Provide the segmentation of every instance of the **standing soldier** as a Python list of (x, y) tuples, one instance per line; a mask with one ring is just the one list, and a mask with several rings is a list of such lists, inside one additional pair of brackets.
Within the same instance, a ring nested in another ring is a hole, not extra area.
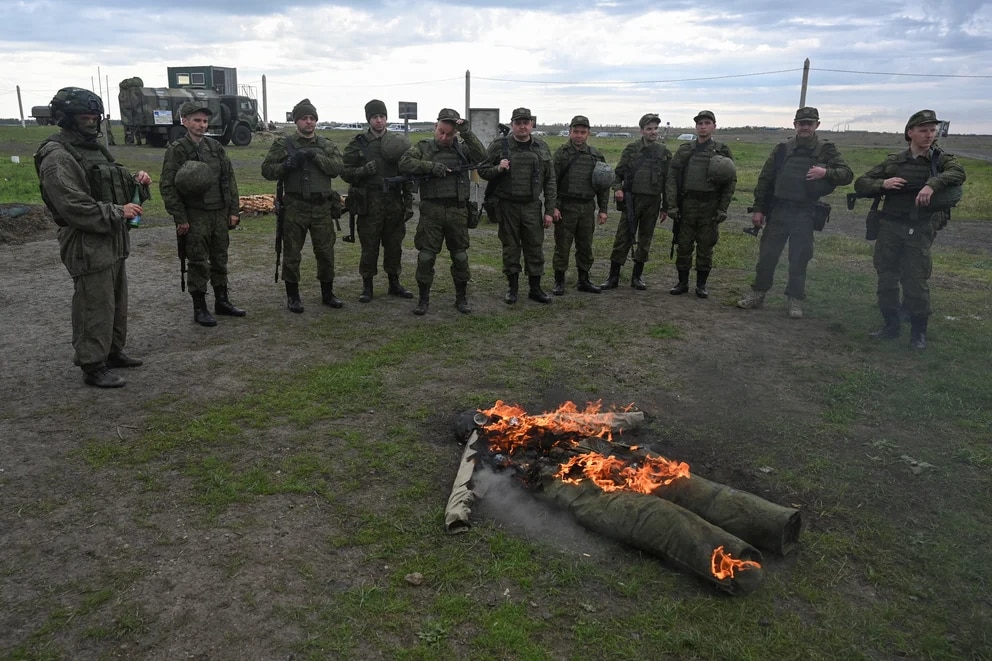
[(644, 265), (648, 258), (655, 227), (659, 220), (663, 222), (667, 216), (666, 182), (672, 155), (664, 145), (658, 143), (660, 119), (657, 114), (647, 113), (638, 120), (642, 138), (628, 145), (624, 150), (616, 170), (615, 199), (622, 211), (615, 238), (608, 279), (601, 285), (602, 290), (618, 288), (621, 269), (626, 260), (628, 252), (632, 252), (634, 264), (631, 281), (631, 287), (645, 291), (646, 285), (642, 277)]
[(261, 173), (266, 180), (280, 180), (281, 229), (283, 253), (282, 277), (285, 284), (288, 310), (295, 313), (302, 313), (304, 308), (299, 292), (301, 254), (309, 230), (311, 238), (312, 248), (317, 261), (317, 278), (320, 283), (322, 303), (333, 308), (343, 308), (343, 302), (335, 296), (333, 289), (334, 275), (335, 215), (340, 216), (340, 198), (332, 188), (332, 179), (341, 174), (343, 167), (342, 158), (334, 143), (315, 133), (318, 112), (309, 99), (303, 99), (293, 108), (292, 115), (297, 129), (295, 135), (278, 137), (272, 144), (261, 166)]
[[(508, 282), (508, 289), (503, 301), (510, 305), (517, 302), (521, 255), (528, 278), (530, 299), (542, 303), (551, 303), (551, 297), (540, 288), (544, 265), (543, 243), (544, 231), (560, 215), (556, 208), (557, 190), (552, 156), (546, 143), (531, 135), (533, 128), (533, 117), (529, 109), (521, 107), (512, 111), (510, 135), (496, 138), (489, 146), (485, 161), (487, 165), (479, 168), (480, 177), (494, 182), (497, 218), (499, 223), (498, 235), (501, 241), (503, 270)], [(542, 215), (542, 193), (544, 198)]]
[(668, 217), (673, 219), (673, 242), (678, 245), (676, 261), (678, 281), (670, 291), (673, 296), (688, 293), (694, 246), (696, 255), (696, 295), (700, 298), (708, 298), (707, 280), (712, 267), (713, 250), (719, 238), (719, 224), (726, 220), (728, 208), (736, 188), (736, 172), (731, 151), (725, 144), (712, 139), (716, 126), (714, 113), (705, 109), (694, 117), (697, 139), (681, 145), (675, 153), (666, 185), (667, 202), (674, 205), (668, 209)]
[(761, 307), (767, 291), (771, 288), (776, 266), (785, 244), (789, 243), (789, 272), (786, 290), (789, 318), (802, 319), (807, 266), (814, 253), (814, 233), (818, 199), (833, 191), (835, 187), (850, 184), (854, 175), (833, 143), (819, 138), (815, 131), (820, 125), (818, 111), (814, 106), (797, 109), (794, 120), (795, 136), (775, 147), (761, 170), (754, 193), (752, 223), (755, 228), (765, 227), (761, 237), (756, 273), (751, 292), (737, 303), (738, 307), (748, 309)]
[(945, 226), (949, 218), (950, 208), (960, 199), (966, 175), (963, 168), (952, 155), (942, 151), (935, 143), (938, 121), (934, 110), (921, 110), (910, 116), (904, 131), (904, 138), (909, 145), (907, 150), (890, 156), (855, 182), (855, 191), (862, 196), (885, 196), (879, 223), (873, 259), (878, 278), (877, 299), (884, 323), (883, 327), (870, 335), (882, 339), (891, 339), (900, 336), (900, 282), (902, 287), (902, 304), (910, 314), (911, 332), (910, 347), (917, 350), (925, 350), (928, 319), (931, 313), (928, 281), (932, 270), (931, 247), (937, 231)]
[(220, 143), (205, 135), (212, 110), (201, 103), (189, 100), (180, 107), (181, 121), (188, 133), (169, 145), (164, 156), (160, 187), (160, 193), (168, 213), (173, 216), (178, 237), (185, 237), (188, 260), (188, 284), (193, 303), (195, 323), (207, 327), (216, 326), (217, 322), (207, 308), (205, 297), (208, 282), (212, 284), (215, 295), (214, 314), (241, 317), (247, 313), (231, 303), (228, 294), (228, 265), (229, 231), (239, 224), (239, 201), (237, 183), (230, 159)]
[(470, 245), (468, 232), (469, 214), (477, 220), (477, 213), (469, 199), (470, 186), (469, 167), (482, 161), (485, 156), (485, 148), (456, 110), (445, 108), (440, 111), (434, 129), (434, 139), (420, 141), (406, 152), (400, 160), (399, 168), (402, 173), (410, 175), (431, 175), (430, 179), (420, 184), (420, 214), (415, 240), (418, 256), (416, 276), (419, 292), (419, 300), (413, 311), (417, 316), (426, 314), (435, 271), (435, 263), (442, 244), (446, 244), (451, 257), (451, 273), (456, 292), (455, 305), (460, 313), (471, 313), (471, 307), (467, 300), (467, 284), (470, 278), (467, 251)]
[(85, 384), (104, 388), (125, 386), (125, 379), (109, 370), (141, 366), (142, 362), (123, 353), (127, 334), (128, 288), (126, 262), (130, 249), (128, 221), (142, 214), (141, 205), (132, 202), (135, 187), (142, 186), (142, 200), (148, 199), (147, 187), (152, 181), (144, 170), (133, 176), (121, 166), (98, 140), (103, 104), (98, 96), (83, 88), (67, 87), (59, 90), (51, 101), (51, 113), (61, 130), (41, 143), (35, 155), (35, 165), (39, 178), (42, 197), (59, 227), (58, 236), (61, 258), (74, 283), (71, 311), (73, 335), (74, 363), (83, 370)]
[[(555, 283), (551, 293), (557, 296), (565, 295), (565, 276), (574, 239), (576, 265), (578, 273), (577, 290), (590, 293), (600, 293), (601, 289), (588, 279), (593, 262), (593, 240), (596, 223), (604, 224), (608, 217), (608, 192), (612, 182), (613, 174), (601, 153), (587, 142), (590, 132), (589, 120), (585, 116), (577, 115), (571, 119), (569, 130), (569, 141), (558, 148), (554, 155), (554, 162), (557, 186), (560, 218), (554, 222), (555, 249), (553, 259)], [(605, 176), (605, 188), (601, 183)]]
[(387, 108), (381, 100), (373, 99), (364, 106), (369, 128), (365, 133), (356, 135), (345, 148), (343, 156), (344, 167), (342, 178), (351, 185), (348, 194), (349, 209), (356, 211), (358, 215), (357, 229), (361, 245), (361, 255), (359, 269), (363, 282), (363, 289), (358, 301), (366, 304), (373, 299), (373, 277), (377, 274), (380, 245), (383, 251), (383, 268), (388, 278), (390, 295), (411, 299), (414, 295), (400, 284), (402, 244), (406, 232), (405, 223), (412, 215), (412, 200), (409, 185), (384, 190), (383, 178), (398, 176), (398, 161), (410, 146), (406, 137), (387, 131)]

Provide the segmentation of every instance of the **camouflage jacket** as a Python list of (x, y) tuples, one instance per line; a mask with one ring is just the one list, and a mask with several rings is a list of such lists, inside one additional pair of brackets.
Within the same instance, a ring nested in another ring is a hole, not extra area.
[[(870, 196), (882, 195), (886, 192), (882, 187), (884, 180), (895, 175), (894, 171), (899, 163), (914, 159), (912, 152), (908, 149), (901, 152), (889, 155), (883, 163), (875, 166), (865, 174), (858, 178), (854, 186), (856, 192), (861, 195)], [(965, 170), (953, 155), (941, 150), (922, 155), (916, 158), (925, 160), (929, 166), (932, 154), (936, 154), (938, 160), (935, 165), (936, 175), (928, 178), (925, 185), (929, 185), (936, 193), (950, 187), (963, 184), (966, 179)]]
[[(535, 137), (526, 142), (519, 142), (511, 136), (496, 138), (488, 147), (484, 161), (485, 165), (478, 169), (480, 177), (488, 181), (494, 181), (495, 195), (500, 198), (507, 199), (521, 195), (526, 187), (531, 193), (539, 192), (535, 199), (543, 192), (545, 215), (551, 215), (557, 203), (557, 184), (551, 152), (543, 141)], [(500, 171), (498, 166), (503, 157), (504, 150), (508, 151), (511, 163), (524, 153), (529, 152), (541, 163), (534, 171), (524, 174), (517, 172), (518, 179), (514, 179), (510, 171)], [(528, 185), (522, 184), (526, 180)]]
[[(816, 159), (827, 171), (824, 179), (837, 186), (843, 186), (849, 184), (853, 179), (853, 172), (844, 160), (836, 146), (831, 142), (814, 135), (812, 142), (805, 146), (813, 148), (818, 154)], [(773, 203), (776, 179), (778, 175), (779, 163), (778, 150), (787, 149), (789, 144), (795, 144), (795, 138), (776, 146), (764, 164), (758, 178), (754, 193), (753, 211), (767, 214)]]
[[(122, 205), (99, 201), (92, 196), (86, 172), (77, 160), (57, 142), (47, 142), (39, 151), (40, 166), (39, 171), (40, 183), (55, 211), (68, 225), (59, 229), (58, 238), (62, 260), (69, 274), (74, 277), (97, 272), (111, 267), (115, 262), (128, 257), (130, 248), (129, 236)], [(63, 130), (62, 135), (75, 142), (83, 140), (82, 136)]]
[[(605, 158), (600, 151), (588, 143), (579, 148), (573, 145), (571, 141), (567, 141), (556, 150), (553, 157), (558, 189), (560, 196), (567, 187), (562, 181), (563, 175), (567, 177), (575, 166), (578, 159), (583, 158), (581, 155), (587, 154), (591, 156), (593, 162), (588, 164), (587, 169), (590, 175), (597, 161), (605, 162)], [(598, 210), (603, 213), (608, 213), (609, 197), (607, 190), (597, 193), (593, 190), (591, 180), (587, 183), (583, 180), (583, 184), (588, 189), (582, 192), (593, 195), (596, 200)]]
[[(705, 150), (733, 159), (731, 151), (726, 144), (710, 139), (702, 143), (691, 141), (680, 145), (672, 159), (666, 185), (666, 200), (673, 206), (667, 210), (673, 211), (678, 203), (678, 192), (684, 185), (685, 171), (690, 158), (697, 149)], [(725, 214), (731, 202), (736, 189), (736, 175), (734, 180), (719, 188), (715, 193), (719, 196), (718, 211)]]
[(627, 145), (623, 151), (619, 162), (615, 170), (615, 182), (612, 190), (623, 190), (628, 191), (636, 187), (638, 182), (645, 179), (645, 167), (650, 173), (650, 181), (646, 183), (655, 191), (652, 195), (658, 195), (662, 197), (662, 209), (669, 208), (666, 191), (666, 186), (671, 157), (671, 152), (660, 142), (648, 143), (642, 138)]
[(163, 165), (159, 184), (160, 194), (167, 211), (173, 218), (176, 225), (189, 224), (187, 202), (175, 186), (175, 176), (180, 167), (197, 152), (203, 154), (202, 160), (208, 161), (218, 174), (218, 184), (220, 188), (220, 194), (226, 204), (226, 211), (229, 216), (238, 216), (240, 208), (238, 187), (232, 164), (223, 146), (217, 140), (204, 136), (198, 146), (187, 134), (182, 137), (169, 145), (163, 158)]
[(285, 172), (284, 163), (288, 155), (287, 143), (293, 143), (294, 151), (315, 146), (320, 150), (313, 160), (319, 170), (331, 178), (341, 175), (343, 168), (343, 162), (341, 154), (333, 142), (321, 136), (314, 136), (310, 138), (305, 138), (297, 133), (276, 138), (271, 146), (261, 166), (261, 174), (266, 180), (274, 181), (284, 176)]

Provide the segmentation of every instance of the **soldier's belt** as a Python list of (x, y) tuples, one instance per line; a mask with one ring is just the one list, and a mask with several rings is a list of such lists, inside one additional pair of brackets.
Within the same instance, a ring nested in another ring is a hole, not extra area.
[(684, 195), (684, 199), (706, 200), (711, 199), (717, 197), (717, 191), (685, 191)]
[(422, 202), (426, 202), (442, 206), (455, 206), (464, 205), (467, 199), (451, 198), (422, 198)]

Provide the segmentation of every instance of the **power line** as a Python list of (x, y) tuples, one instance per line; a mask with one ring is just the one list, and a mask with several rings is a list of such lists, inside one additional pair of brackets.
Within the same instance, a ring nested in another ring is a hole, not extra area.
[(473, 80), (481, 80), (493, 82), (536, 84), (583, 85), (623, 85), (646, 84), (673, 83), (728, 79), (769, 75), (802, 71), (801, 67), (782, 70), (717, 76), (653, 80), (625, 81), (621, 80), (611, 81), (565, 81), (543, 80), (521, 80), (473, 76)]
[[(462, 76), (450, 78), (399, 83), (378, 83), (370, 85), (331, 85), (311, 84), (277, 81), (267, 77), (267, 84), (272, 84), (296, 87), (301, 87), (321, 89), (358, 89), (371, 88), (398, 87), (433, 84), (463, 80)], [(261, 80), (247, 82), (244, 84), (261, 85)]]
[(811, 71), (819, 71), (865, 75), (892, 76), (935, 78), (962, 78), (991, 79), (992, 75), (977, 75), (955, 74), (933, 74), (911, 73), (879, 72), (816, 68), (811, 67)]

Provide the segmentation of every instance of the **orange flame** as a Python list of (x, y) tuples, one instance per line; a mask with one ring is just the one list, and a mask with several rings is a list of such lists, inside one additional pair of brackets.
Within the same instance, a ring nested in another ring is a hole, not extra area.
[[(484, 428), (491, 443), (500, 451), (512, 453), (521, 446), (540, 439), (543, 434), (550, 433), (558, 435), (567, 434), (574, 434), (578, 437), (596, 437), (612, 442), (612, 425), (614, 421), (614, 413), (601, 411), (601, 401), (589, 404), (582, 411), (572, 402), (565, 402), (556, 410), (532, 416), (519, 406), (509, 405), (500, 400), (492, 407), (481, 412), (493, 419)], [(629, 410), (633, 406), (628, 406), (625, 410)]]
[(751, 561), (737, 560), (724, 551), (724, 547), (721, 545), (714, 550), (711, 560), (711, 567), (712, 573), (717, 579), (721, 580), (735, 577), (735, 571), (740, 570), (742, 571), (750, 569), (761, 568), (760, 562)]
[[(671, 461), (663, 457), (644, 457), (640, 466), (633, 466), (621, 459), (596, 453), (579, 454), (560, 466), (560, 470), (553, 476), (569, 484), (578, 484), (584, 478), (589, 479), (605, 492), (611, 492), (622, 490), (648, 494), (680, 477), (688, 478), (690, 475), (688, 463)], [(568, 478), (572, 469), (577, 467), (581, 470), (582, 478)]]

